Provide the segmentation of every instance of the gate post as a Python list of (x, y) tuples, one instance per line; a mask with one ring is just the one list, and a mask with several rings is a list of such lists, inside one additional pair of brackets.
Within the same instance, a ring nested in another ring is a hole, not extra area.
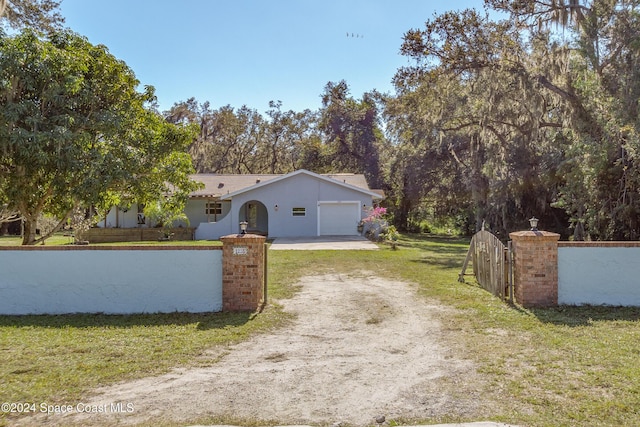
[(222, 276), (223, 288), (223, 311), (256, 311), (264, 299), (265, 261), (265, 243), (266, 239), (264, 236), (248, 234), (226, 235), (220, 238), (223, 244), (223, 257), (222, 261), (223, 267)]
[(512, 240), (514, 267), (514, 292), (516, 301), (524, 307), (542, 307), (557, 306), (558, 302), (558, 246), (559, 234), (545, 231), (520, 231), (510, 233), (509, 236)]

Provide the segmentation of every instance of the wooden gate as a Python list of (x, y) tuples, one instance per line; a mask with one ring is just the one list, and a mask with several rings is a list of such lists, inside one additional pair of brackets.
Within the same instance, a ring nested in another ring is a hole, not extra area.
[(473, 270), (473, 274), (478, 282), (482, 287), (496, 296), (504, 299), (508, 296), (511, 302), (513, 299), (513, 288), (511, 254), (510, 246), (511, 242), (506, 246), (495, 236), (486, 230), (481, 230), (473, 236), (462, 270), (459, 277), (459, 282), (464, 282), (464, 278), (469, 262), (472, 262)]

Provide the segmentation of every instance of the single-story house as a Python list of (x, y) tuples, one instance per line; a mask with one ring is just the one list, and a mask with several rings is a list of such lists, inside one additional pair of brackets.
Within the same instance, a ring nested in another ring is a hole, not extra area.
[[(191, 178), (204, 184), (204, 188), (191, 194), (185, 208), (185, 214), (189, 219), (190, 227), (196, 227), (195, 238), (213, 240), (225, 235), (239, 233), (241, 222), (248, 222), (247, 232), (263, 234), (272, 237), (285, 237), (359, 234), (358, 223), (367, 216), (367, 210), (384, 198), (383, 191), (370, 189), (364, 175), (347, 173), (341, 174), (318, 174), (305, 170), (298, 170), (287, 174), (196, 174)], [(115, 208), (97, 226), (129, 228), (149, 227), (140, 208), (135, 205), (125, 211)]]

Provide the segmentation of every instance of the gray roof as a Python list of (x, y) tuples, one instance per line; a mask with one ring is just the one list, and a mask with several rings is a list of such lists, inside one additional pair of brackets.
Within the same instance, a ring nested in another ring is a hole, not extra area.
[[(206, 188), (192, 192), (189, 197), (196, 198), (220, 198), (232, 193), (240, 192), (254, 186), (263, 184), (275, 179), (282, 178), (288, 175), (299, 173), (301, 171), (297, 171), (290, 174), (199, 174), (191, 175), (192, 179), (204, 184)], [(335, 174), (321, 174), (320, 176), (333, 180), (337, 183), (359, 188), (369, 192), (374, 191), (382, 196), (382, 192), (378, 190), (371, 190), (368, 185), (363, 174), (343, 173)], [(311, 175), (315, 174), (305, 171)]]

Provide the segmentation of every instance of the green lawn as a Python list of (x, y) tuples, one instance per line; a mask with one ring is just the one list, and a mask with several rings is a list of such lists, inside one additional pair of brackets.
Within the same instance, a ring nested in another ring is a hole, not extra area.
[[(462, 239), (402, 235), (397, 251), (384, 247), (379, 251), (274, 251), (269, 253), (270, 296), (275, 299), (288, 297), (296, 293), (295, 280), (307, 274), (337, 271), (370, 270), (387, 277), (418, 283), (424, 297), (450, 308), (441, 313), (446, 342), (456, 357), (473, 361), (478, 370), (461, 384), (445, 378), (437, 384), (444, 391), (479, 400), (473, 418), (465, 420), (455, 417), (410, 421), (429, 423), (488, 419), (529, 426), (640, 426), (640, 308), (569, 307), (529, 310), (505, 304), (473, 284), (459, 284), (457, 278), (469, 241)], [(166, 372), (172, 367), (215, 363), (215, 359), (202, 355), (205, 349), (247, 337), (275, 327), (285, 327), (289, 319), (276, 304), (257, 316), (244, 314), (107, 316), (100, 315), (0, 317), (0, 402), (36, 402), (65, 403), (79, 399), (85, 391), (100, 384)], [(11, 419), (0, 416), (0, 423), (10, 424)]]
[[(104, 243), (92, 243), (91, 246), (103, 246), (107, 245), (112, 246), (149, 245), (170, 246), (199, 246), (222, 245), (221, 241), (199, 240), (190, 240), (186, 241), (178, 240), (171, 240), (167, 241), (144, 241), (126, 242)], [(58, 233), (45, 241), (45, 245), (50, 246), (69, 245), (73, 243), (72, 238), (63, 234)], [(21, 245), (22, 239), (18, 236), (0, 236), (0, 246), (16, 246)]]
[[(73, 241), (70, 237), (66, 236), (61, 233), (59, 233), (46, 240), (45, 243), (47, 245), (60, 245), (69, 244)], [(0, 236), (0, 246), (13, 246), (20, 245), (23, 239), (19, 236)]]

